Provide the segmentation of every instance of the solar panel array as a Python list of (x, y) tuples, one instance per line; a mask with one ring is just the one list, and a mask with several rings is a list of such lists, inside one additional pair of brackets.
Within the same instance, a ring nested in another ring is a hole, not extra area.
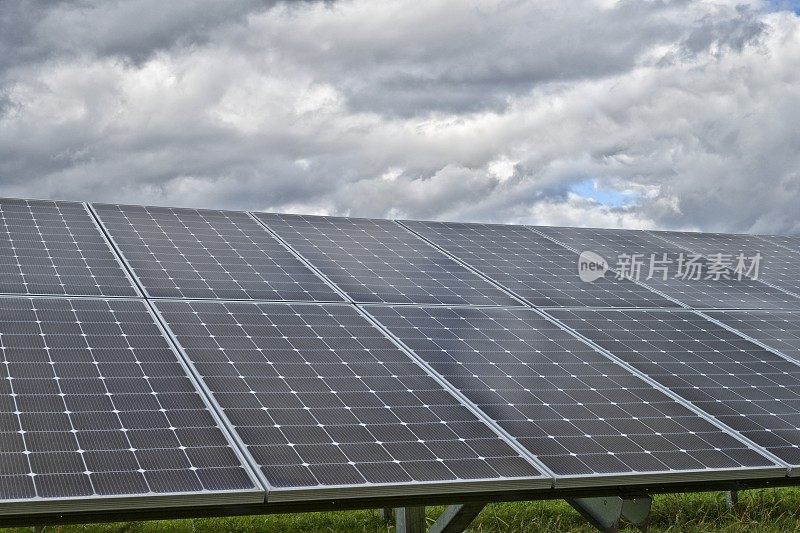
[(125, 300), (0, 298), (0, 351), (3, 379), (0, 383), (0, 440), (3, 444), (0, 454), (0, 499), (55, 498), (254, 490), (255, 486), (181, 366), (178, 359), (143, 302)]
[(576, 274), (577, 254), (522, 226), (404, 221), (403, 224), (526, 300), (535, 306), (654, 307), (673, 307), (677, 304), (627, 279), (617, 280), (610, 276), (600, 278), (592, 283), (583, 282)]
[(771, 465), (770, 461), (546, 319), (530, 309), (416, 308), (398, 307), (370, 307), (369, 311), (394, 334), (512, 435), (558, 475), (595, 475), (713, 469), (729, 469)]
[[(579, 228), (536, 227), (537, 231), (577, 251), (593, 251), (604, 257), (611, 267), (624, 268), (623, 275), (639, 279), (644, 284), (689, 307), (719, 309), (800, 309), (800, 298), (745, 276), (738, 280), (732, 268), (715, 269), (712, 265), (713, 261), (701, 254), (693, 255), (691, 251), (644, 231)], [(634, 272), (633, 263), (639, 264), (639, 272)], [(718, 253), (728, 253), (726, 248)]]
[[(800, 463), (800, 302), (795, 255), (800, 252), (791, 238), (376, 220), (178, 208), (0, 199), (0, 514), (59, 513), (105, 509), (289, 502), (434, 495), (443, 493), (507, 491), (780, 478)], [(618, 254), (697, 254), (696, 261), (709, 269), (717, 247), (721, 253), (764, 252), (764, 279), (628, 279), (612, 267)], [(580, 281), (578, 255), (587, 249), (605, 257), (613, 269), (593, 282)]]
[(238, 212), (99, 204), (93, 207), (149, 297), (284, 300), (341, 301), (336, 293), (245, 213)]
[(0, 293), (9, 294), (35, 295), (118, 296), (138, 296), (137, 292), (86, 208), (81, 203), (7, 199), (0, 199)]
[(383, 220), (268, 214), (259, 213), (255, 215), (274, 231), (346, 293), (356, 302), (464, 305), (518, 305), (518, 302), (494, 286), (418, 238), (394, 222)]
[(277, 488), (375, 484), (537, 477), (541, 474), (418, 366), (352, 307), (331, 305), (180, 302), (158, 302), (158, 309), (272, 487)]
[(797, 275), (797, 266), (800, 262), (800, 247), (792, 246), (789, 237), (782, 239), (771, 238), (767, 239), (753, 235), (708, 233), (701, 234), (689, 232), (651, 232), (653, 235), (708, 258), (718, 257), (722, 253), (726, 260), (736, 262), (736, 257), (759, 257), (757, 273), (754, 269), (752, 276), (781, 290), (800, 295), (800, 280)]
[(548, 311), (555, 317), (657, 382), (771, 452), (791, 465), (800, 465), (800, 366), (747, 340), (691, 311), (662, 312), (649, 310), (601, 310), (575, 309)]

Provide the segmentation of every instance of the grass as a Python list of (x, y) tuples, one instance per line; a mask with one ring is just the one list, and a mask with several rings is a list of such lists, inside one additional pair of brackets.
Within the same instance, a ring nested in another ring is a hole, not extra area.
[[(740, 493), (739, 506), (733, 512), (726, 509), (722, 492), (710, 493), (657, 495), (653, 501), (651, 532), (679, 532), (695, 533), (715, 531), (730, 533), (739, 532), (755, 533), (800, 532), (800, 489), (783, 489), (755, 490)], [(47, 533), (142, 533), (155, 531), (159, 533), (264, 532), (381, 532), (390, 533), (395, 529), (381, 522), (376, 510), (257, 516), (226, 518), (61, 526), (49, 526), (43, 529)], [(595, 532), (566, 502), (553, 501), (493, 504), (487, 506), (473, 523), (470, 531), (484, 533), (545, 531), (550, 532)], [(0, 533), (30, 533), (31, 528), (0, 529)], [(429, 525), (441, 511), (441, 507), (428, 508)], [(631, 527), (625, 527), (623, 531), (637, 531)]]

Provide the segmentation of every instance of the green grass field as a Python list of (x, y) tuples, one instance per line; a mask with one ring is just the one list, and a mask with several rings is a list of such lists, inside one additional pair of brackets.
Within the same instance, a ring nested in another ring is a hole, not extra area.
[[(727, 532), (770, 533), (800, 531), (800, 489), (771, 489), (741, 492), (739, 507), (733, 511), (726, 510), (723, 493), (710, 493), (675, 495), (657, 495), (654, 499), (651, 532)], [(154, 531), (159, 533), (252, 532), (390, 532), (394, 529), (380, 521), (376, 510), (259, 516), (227, 518), (65, 526), (47, 526), (45, 532), (76, 533), (80, 532), (99, 533), (123, 532), (142, 533)], [(550, 532), (594, 532), (583, 519), (564, 502), (546, 501), (494, 504), (486, 507), (473, 524), (470, 531), (486, 533), (543, 531)], [(442, 508), (428, 508), (429, 524), (433, 521)], [(30, 533), (30, 529), (1, 529), (2, 533)], [(625, 531), (637, 531), (627, 527)]]

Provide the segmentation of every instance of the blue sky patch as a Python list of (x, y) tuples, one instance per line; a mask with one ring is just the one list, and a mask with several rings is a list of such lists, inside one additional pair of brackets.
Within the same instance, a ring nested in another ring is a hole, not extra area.
[(599, 187), (597, 181), (592, 179), (588, 179), (574, 184), (570, 187), (570, 191), (582, 197), (590, 199), (609, 207), (621, 207), (628, 206), (635, 202), (636, 196), (634, 193), (607, 188)]

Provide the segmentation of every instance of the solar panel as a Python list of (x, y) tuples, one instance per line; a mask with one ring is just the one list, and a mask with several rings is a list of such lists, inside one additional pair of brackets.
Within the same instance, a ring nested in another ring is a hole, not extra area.
[(544, 476), (443, 388), (352, 306), (338, 305), (158, 301), (156, 307), (259, 468), (270, 487), (269, 500), (315, 498), (314, 491), (338, 487), (336, 494), (341, 497), (349, 486), (367, 496), (392, 490), (407, 493), (429, 491), (428, 483), (498, 482), (508, 491), (517, 477), (529, 485), (549, 486), (552, 480)]
[(676, 303), (662, 297), (650, 290), (625, 279), (617, 280), (612, 277), (602, 277), (592, 282), (582, 281), (578, 274), (578, 255), (523, 226), (404, 221), (403, 224), (535, 306), (652, 307), (677, 307)]
[(794, 235), (758, 235), (759, 238), (767, 242), (788, 248), (794, 251), (800, 251), (800, 236)]
[(517, 301), (431, 246), (394, 222), (387, 220), (325, 217), (257, 213), (258, 217), (305, 258), (355, 301), (371, 303), (466, 304), (477, 305), (520, 305)]
[(688, 401), (792, 465), (800, 465), (800, 367), (691, 311), (617, 310), (553, 310), (547, 312)]
[(783, 354), (800, 362), (800, 313), (781, 311), (710, 311), (705, 314)]
[(242, 212), (99, 204), (93, 204), (94, 209), (138, 279), (150, 297), (319, 301), (342, 301), (336, 293), (247, 214)]
[(722, 254), (734, 262), (740, 253), (745, 257), (754, 257), (759, 254), (758, 270), (753, 272), (753, 276), (776, 287), (796, 294), (800, 293), (800, 248), (796, 251), (754, 235), (684, 232), (665, 232), (650, 232), (667, 241), (709, 258)]
[(36, 295), (137, 296), (137, 292), (86, 208), (81, 203), (12, 199), (0, 199), (0, 293), (11, 294)]
[(561, 476), (590, 476), (584, 483), (609, 483), (603, 476), (694, 471), (696, 477), (709, 476), (708, 469), (742, 469), (773, 466), (772, 462), (551, 322), (530, 309), (458, 308), (397, 306), (393, 307), (369, 306), (368, 311), (415, 353), (497, 422), (549, 468)]
[[(690, 307), (697, 308), (732, 309), (800, 309), (800, 299), (782, 291), (746, 277), (739, 279), (728, 269), (723, 269), (716, 275), (710, 261), (702, 257), (695, 257), (687, 250), (644, 231), (585, 228), (536, 227), (535, 230), (579, 252), (591, 251), (603, 256), (612, 268), (616, 266), (625, 269), (625, 274)], [(637, 261), (640, 266), (639, 276), (632, 272), (633, 254), (639, 254)], [(666, 259), (667, 263), (661, 266), (665, 270), (659, 270), (659, 261)], [(656, 267), (651, 271), (651, 265)]]
[(113, 507), (160, 505), (146, 497), (166, 496), (170, 505), (185, 505), (175, 495), (184, 495), (188, 501), (221, 502), (263, 501), (263, 496), (204, 403), (143, 301), (129, 300), (63, 299), (8, 297), (0, 298), (0, 443), (0, 497), (5, 512), (11, 512), (13, 500), (39, 499), (41, 512), (90, 508), (98, 499), (139, 495), (142, 499), (116, 503)]

